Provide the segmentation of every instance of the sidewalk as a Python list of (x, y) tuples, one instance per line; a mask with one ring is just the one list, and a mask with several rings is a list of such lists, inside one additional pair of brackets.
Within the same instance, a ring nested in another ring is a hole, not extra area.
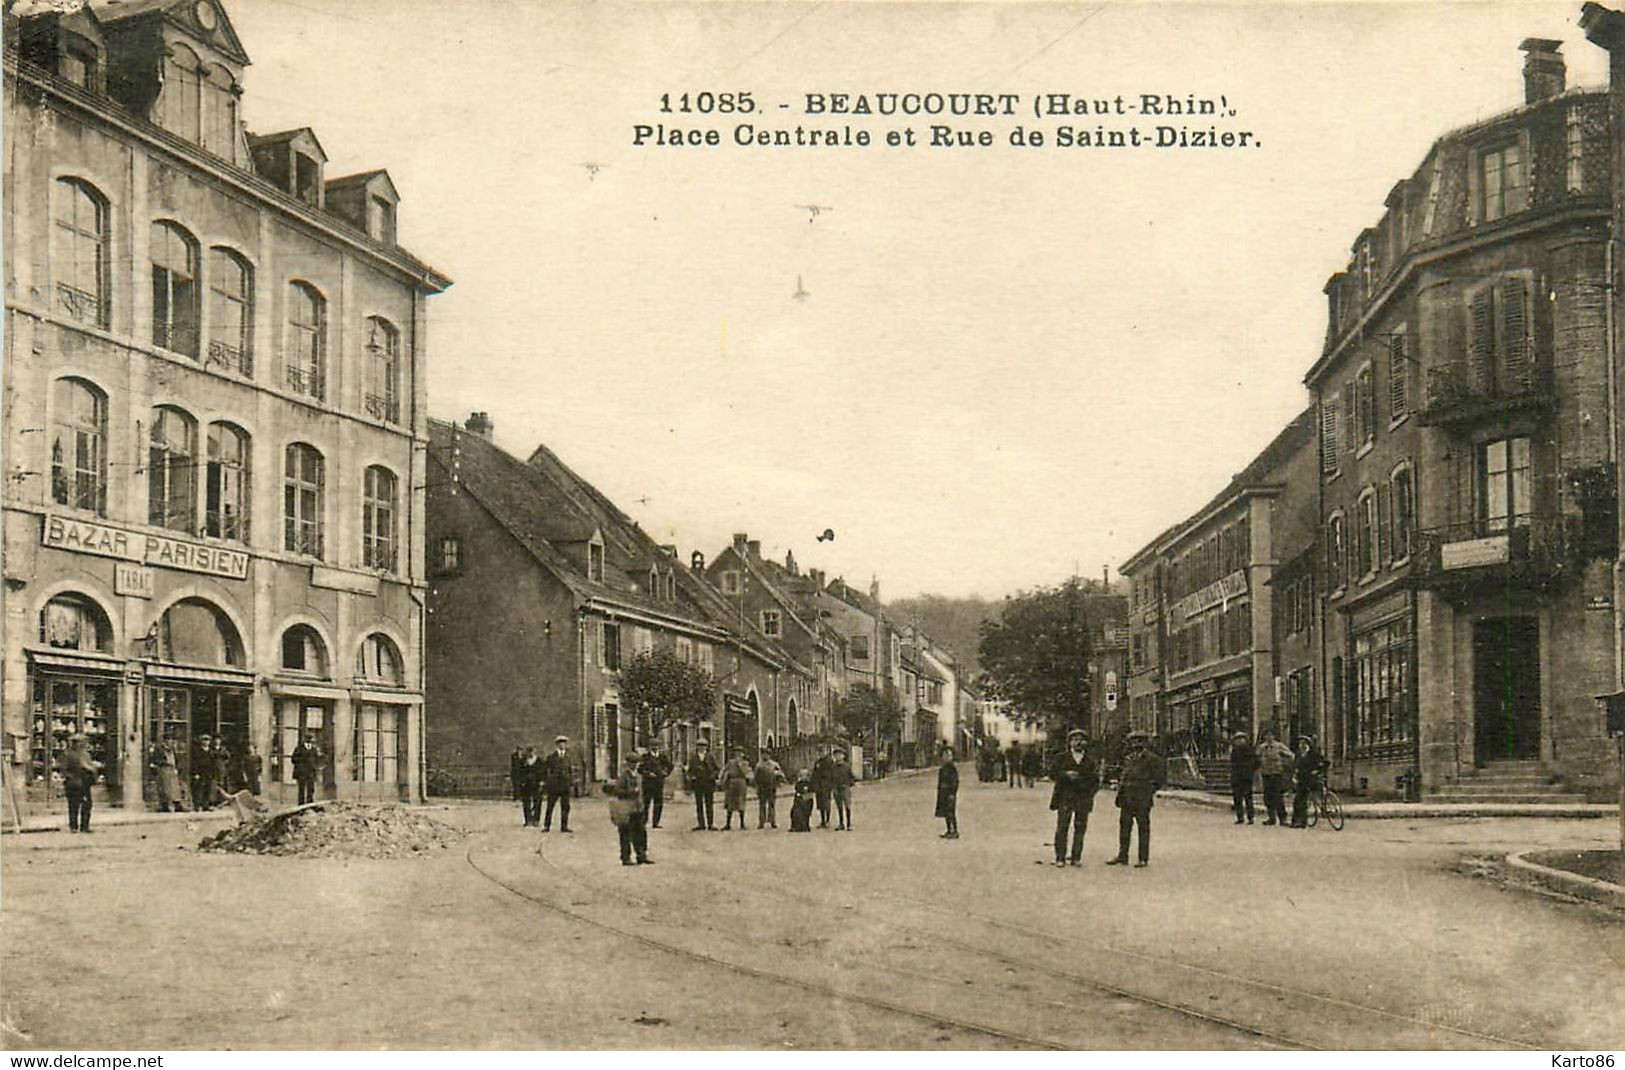
[[(110, 807), (95, 809), (92, 814), (91, 825), (93, 831), (104, 828), (192, 821), (235, 821), (234, 811), (229, 806), (207, 811), (160, 812), (143, 810), (134, 811)], [(19, 829), (8, 817), (0, 828), (0, 834), (68, 831), (67, 813), (32, 814), (23, 818), (23, 828)]]
[[(1618, 804), (1453, 803), (1353, 802), (1344, 799), (1343, 804), (1344, 815), (1350, 819), (1466, 818), (1483, 817), (1605, 818), (1618, 816)], [(1188, 789), (1163, 789), (1157, 798), (1185, 804), (1229, 811), (1232, 806), (1230, 796)]]

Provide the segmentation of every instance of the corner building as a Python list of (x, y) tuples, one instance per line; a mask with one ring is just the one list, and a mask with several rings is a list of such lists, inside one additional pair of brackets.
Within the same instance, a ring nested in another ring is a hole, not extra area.
[(293, 799), (290, 751), (304, 730), (318, 734), (326, 760), (320, 797), (417, 798), (422, 758), (424, 391), (426, 301), (450, 282), (396, 245), (397, 190), (384, 171), (327, 179), (325, 153), (310, 129), (255, 136), (242, 125), (244, 46), (216, 0), (125, 0), (64, 11), (45, 4), (8, 5), (5, 30), (6, 274), (3, 717), (8, 775), (33, 808), (50, 807), (58, 793), (50, 768), (71, 732), (83, 731), (104, 767), (97, 801), (136, 808), (154, 799), (147, 759), (157, 740), (173, 740), (187, 785), (192, 740), (207, 733), (238, 755), (251, 741), (265, 760), (265, 792), (275, 803)]

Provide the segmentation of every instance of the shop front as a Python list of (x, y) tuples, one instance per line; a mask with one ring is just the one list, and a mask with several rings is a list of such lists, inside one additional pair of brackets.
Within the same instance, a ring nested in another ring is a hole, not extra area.
[(159, 663), (146, 665), (144, 702), (146, 707), (145, 746), (147, 761), (143, 761), (143, 798), (150, 804), (157, 802), (156, 770), (150, 759), (160, 740), (169, 743), (174, 749), (178, 776), (185, 798), (193, 802), (199, 784), (193, 778), (198, 749), (205, 738), (225, 749), (228, 769), (245, 753), (250, 739), (250, 712), (254, 673), (240, 668)]
[(120, 702), (123, 662), (111, 656), (88, 651), (33, 649), (27, 650), (30, 691), (30, 731), (26, 771), (29, 803), (49, 805), (63, 795), (56, 767), (72, 736), (82, 733), (91, 759), (102, 764), (102, 773), (92, 790), (93, 804), (120, 803), (122, 770)]

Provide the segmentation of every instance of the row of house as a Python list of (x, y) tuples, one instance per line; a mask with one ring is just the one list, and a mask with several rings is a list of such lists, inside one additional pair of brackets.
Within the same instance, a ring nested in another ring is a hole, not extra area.
[(429, 756), (437, 768), (462, 782), (500, 775), (514, 746), (542, 744), (560, 734), (579, 742), (585, 779), (613, 777), (643, 733), (622, 711), (620, 668), (639, 653), (663, 650), (708, 672), (718, 687), (714, 715), (667, 727), (667, 744), (681, 761), (696, 742), (782, 754), (837, 735), (836, 709), (855, 685), (895, 697), (904, 715), (896, 736), (881, 742), (889, 761), (910, 765), (929, 762), (941, 742), (968, 751), (974, 740), (976, 694), (956, 658), (915, 626), (894, 623), (880, 602), (878, 582), (861, 591), (817, 569), (801, 569), (790, 551), (782, 561), (762, 556), (760, 543), (742, 532), (712, 556), (661, 544), (544, 446), (522, 459), (496, 446), (489, 415), (475, 412), (463, 424), (430, 420), (427, 470)]
[[(1356, 236), (1348, 266), (1329, 279), (1326, 341), (1305, 375), (1309, 403), (1251, 463), (1201, 509), (1162, 532), (1120, 566), (1130, 586), (1128, 708), (1133, 725), (1215, 749), (1224, 731), (1315, 736), (1343, 784), (1361, 793), (1459, 797), (1485, 793), (1607, 796), (1616, 777), (1607, 698), (1622, 691), (1619, 481), (1618, 219), (1625, 206), (1618, 169), (1625, 84), (1597, 91), (1567, 88), (1559, 41), (1524, 40), (1524, 105), (1441, 135), (1416, 168), (1393, 185), (1379, 220)], [(1620, 17), (1587, 4), (1587, 34), (1609, 49), (1621, 48)]]

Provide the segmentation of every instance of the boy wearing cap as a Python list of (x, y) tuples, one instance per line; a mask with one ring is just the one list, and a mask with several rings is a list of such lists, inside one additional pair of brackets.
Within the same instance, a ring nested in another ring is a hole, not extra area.
[[(1067, 733), (1067, 749), (1058, 757), (1052, 770), (1053, 788), (1049, 808), (1057, 814), (1053, 840), (1055, 866), (1080, 866), (1088, 819), (1092, 809), (1093, 799), (1099, 788), (1099, 762), (1088, 746), (1087, 732), (1079, 726)], [(1070, 833), (1072, 837), (1071, 851), (1068, 856), (1068, 839)]]
[(940, 838), (951, 839), (959, 839), (956, 810), (959, 785), (959, 775), (953, 750), (949, 745), (945, 744), (940, 748), (941, 762), (938, 779), (935, 816), (945, 819), (946, 829)]
[(570, 796), (572, 777), (571, 763), (568, 749), (569, 737), (560, 734), (555, 740), (555, 750), (542, 761), (541, 778), (546, 797), (545, 811), (542, 820), (542, 832), (550, 831), (555, 805), (560, 809), (560, 833), (571, 833), (568, 825), (571, 805)]

